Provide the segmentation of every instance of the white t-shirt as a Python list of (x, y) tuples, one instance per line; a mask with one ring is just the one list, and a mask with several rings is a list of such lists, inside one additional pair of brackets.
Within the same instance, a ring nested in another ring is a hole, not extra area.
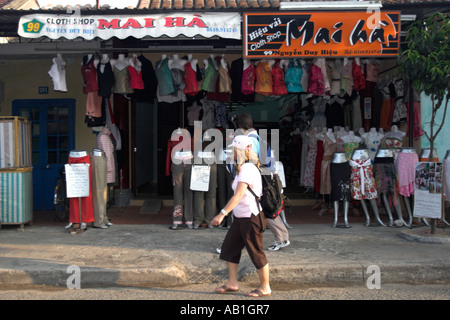
[[(250, 163), (246, 163), (241, 166), (240, 172), (233, 181), (232, 186), (233, 191), (236, 191), (238, 183), (242, 181), (250, 186), (257, 196), (262, 196), (262, 182), (261, 175), (258, 169), (254, 164)], [(238, 218), (247, 218), (251, 217), (251, 213), (257, 215), (261, 210), (257, 207), (256, 200), (252, 193), (247, 189), (245, 193), (239, 202), (233, 210), (233, 214)]]

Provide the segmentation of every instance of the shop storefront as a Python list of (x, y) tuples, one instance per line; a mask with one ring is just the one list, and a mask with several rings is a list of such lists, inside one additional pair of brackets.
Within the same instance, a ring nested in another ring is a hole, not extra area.
[[(47, 88), (55, 98), (74, 96), (77, 101), (75, 144), (68, 147), (88, 150), (97, 146), (97, 138), (107, 120), (109, 128), (118, 128), (113, 132), (115, 177), (111, 184), (114, 188), (130, 190), (136, 195), (148, 193), (172, 196), (173, 188), (167, 157), (172, 132), (178, 128), (193, 129), (193, 121), (201, 121), (203, 131), (211, 128), (234, 129), (233, 116), (244, 111), (251, 113), (257, 129), (279, 129), (279, 160), (283, 163), (287, 184), (296, 191), (322, 194), (318, 177), (321, 150), (317, 150), (317, 141), (331, 131), (335, 137), (354, 135), (353, 142), (365, 137), (365, 146), (375, 150), (379, 147), (413, 147), (421, 135), (420, 131), (409, 131), (410, 116), (420, 120), (419, 107), (409, 105), (408, 86), (395, 71), (401, 43), (402, 20), (400, 11), (333, 10), (317, 11), (262, 11), (248, 9), (243, 12), (175, 11), (162, 14), (143, 14), (138, 10), (130, 14), (108, 12), (104, 14), (53, 14), (39, 13), (22, 16), (18, 24), (18, 35), (28, 39), (54, 38), (55, 43), (40, 52), (63, 60), (71, 74), (65, 91), (58, 88), (55, 78), (41, 72), (38, 76), (47, 80), (32, 82), (34, 86)], [(113, 67), (132, 68), (125, 87), (110, 86), (111, 91), (97, 96), (98, 88), (85, 86), (88, 81), (80, 70), (93, 69), (99, 74), (109, 61)], [(79, 48), (64, 49), (64, 42), (73, 42), (81, 39)], [(385, 139), (396, 134), (401, 131), (402, 139), (389, 141)], [(86, 43), (97, 44), (97, 49), (85, 49)], [(341, 142), (340, 149), (364, 145), (354, 143), (350, 147)], [(50, 67), (58, 63), (51, 59)], [(8, 101), (20, 98), (10, 96)]]

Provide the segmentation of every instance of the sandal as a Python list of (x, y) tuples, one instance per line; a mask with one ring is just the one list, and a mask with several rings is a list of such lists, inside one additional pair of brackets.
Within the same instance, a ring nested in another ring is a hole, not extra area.
[(224, 285), (215, 289), (215, 292), (220, 294), (227, 293), (233, 293), (238, 291), (240, 289), (233, 289), (228, 287)]
[(264, 293), (259, 289), (253, 289), (255, 290), (250, 291), (252, 292), (246, 293), (246, 296), (253, 297), (263, 297), (270, 296), (271, 294), (271, 292), (264, 294), (266, 293)]

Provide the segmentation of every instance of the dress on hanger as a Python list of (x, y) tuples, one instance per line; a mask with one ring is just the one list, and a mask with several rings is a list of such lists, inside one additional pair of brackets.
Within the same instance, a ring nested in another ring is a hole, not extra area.
[(291, 93), (295, 93), (302, 92), (303, 90), (302, 83), (303, 73), (303, 69), (300, 60), (296, 59), (291, 59), (289, 63), (288, 67), (285, 73), (284, 78), (286, 88), (287, 92)]
[(342, 65), (340, 60), (336, 60), (333, 62), (331, 62), (331, 66), (329, 69), (329, 74), (331, 79), (330, 88), (330, 95), (340, 95), (341, 93), (341, 85), (342, 69)]
[(357, 91), (359, 91), (365, 88), (365, 78), (361, 65), (358, 65), (355, 58), (352, 64), (352, 69), (353, 85), (353, 89)]
[(271, 95), (273, 91), (273, 89), (271, 67), (268, 61), (259, 61), (256, 67), (256, 77), (255, 92), (260, 94), (263, 95)]
[(277, 60), (272, 68), (272, 80), (273, 94), (276, 95), (283, 95), (287, 94), (287, 90), (284, 78), (284, 71), (280, 66), (280, 60)]
[(352, 96), (353, 90), (353, 81), (352, 68), (352, 64), (349, 60), (343, 67), (342, 69), (342, 73), (341, 86), (342, 91), (350, 96)]
[(320, 97), (319, 97), (314, 100), (314, 115), (310, 122), (311, 127), (317, 127), (326, 128), (327, 124), (327, 120), (325, 115), (326, 105), (327, 107), (326, 100)]
[(352, 198), (356, 200), (369, 199), (373, 199), (377, 198), (377, 191), (372, 169), (371, 161), (370, 159), (364, 160), (354, 159), (350, 159), (349, 163), (351, 167), (351, 175), (350, 182), (351, 188)]
[(314, 179), (315, 167), (317, 152), (317, 139), (315, 136), (318, 132), (317, 128), (313, 128), (308, 134), (307, 132), (308, 138), (308, 151), (307, 155), (305, 172), (303, 177), (302, 186), (309, 187), (314, 187)]

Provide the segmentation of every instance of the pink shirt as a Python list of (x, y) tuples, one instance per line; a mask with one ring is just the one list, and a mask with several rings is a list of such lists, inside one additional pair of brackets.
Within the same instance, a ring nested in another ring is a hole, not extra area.
[[(254, 164), (250, 163), (246, 163), (241, 166), (240, 172), (233, 181), (232, 186), (233, 191), (235, 192), (237, 188), (238, 182), (243, 182), (247, 184), (258, 196), (262, 196), (262, 184), (261, 175), (258, 169)], [(247, 218), (251, 217), (251, 214), (257, 215), (260, 211), (260, 210), (257, 206), (255, 197), (253, 196), (251, 192), (247, 189), (239, 202), (233, 210), (233, 215), (238, 218)]]

